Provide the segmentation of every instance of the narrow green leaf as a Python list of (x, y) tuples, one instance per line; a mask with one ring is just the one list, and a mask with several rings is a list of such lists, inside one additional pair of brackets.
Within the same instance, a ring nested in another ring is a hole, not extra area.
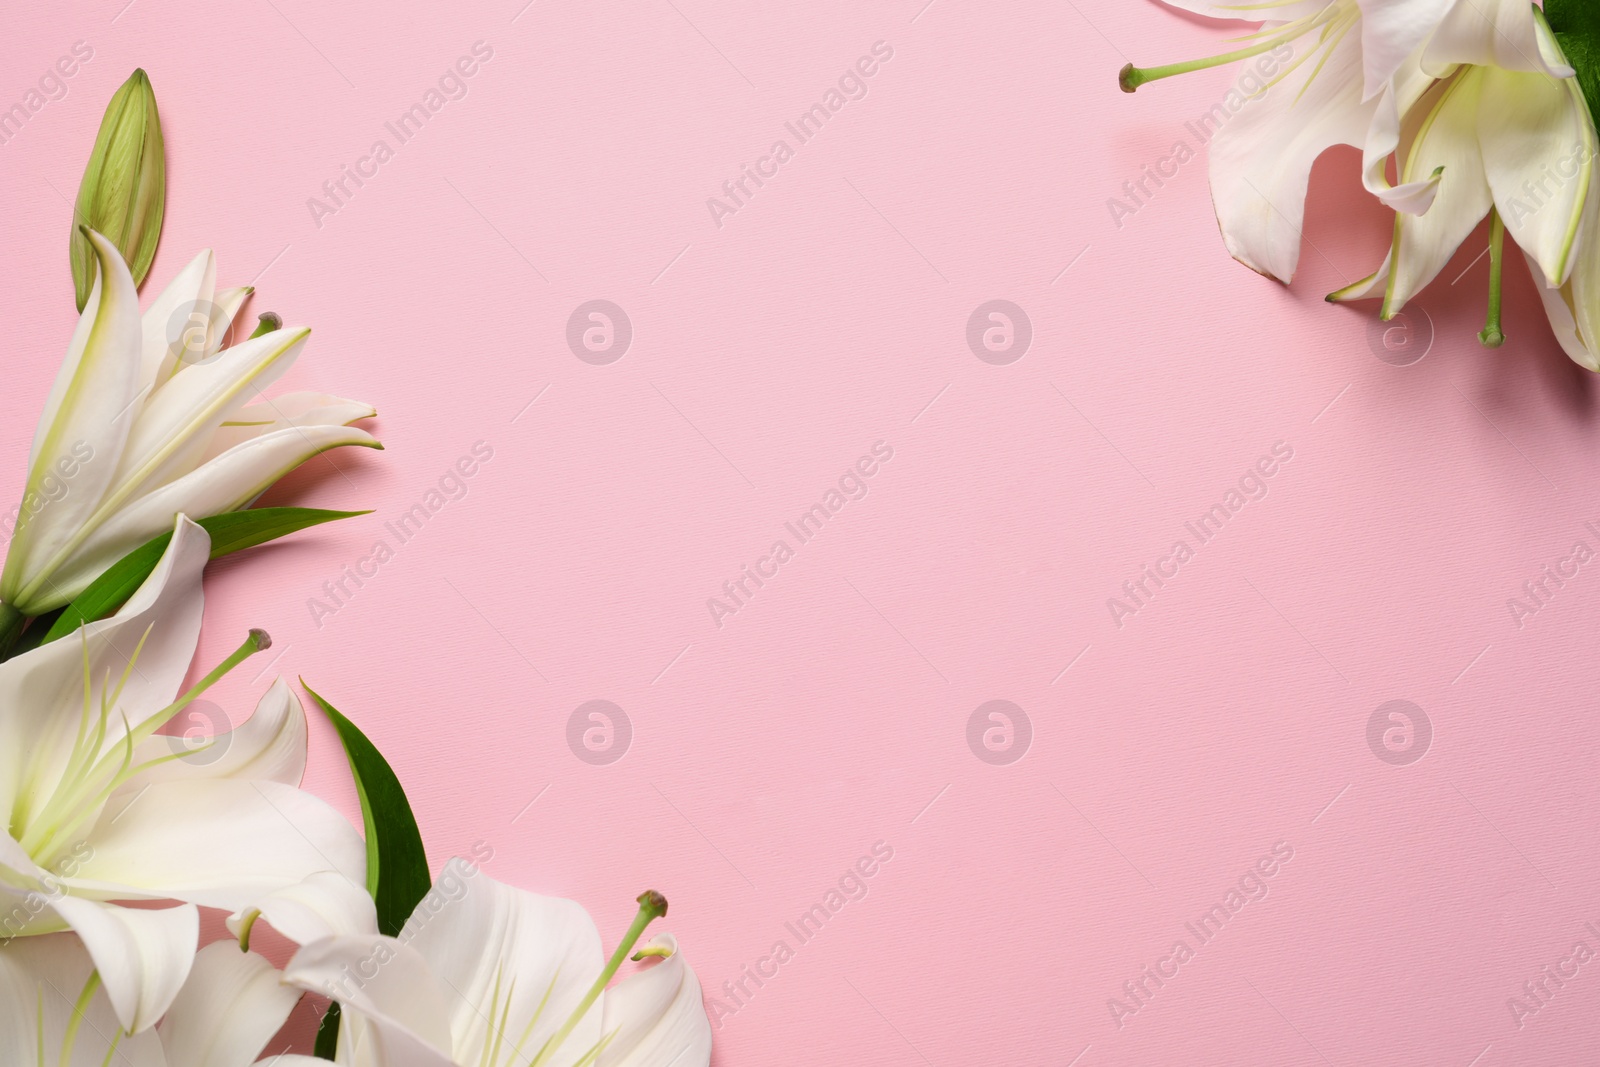
[(428, 894), (432, 883), (418, 826), (401, 784), (388, 763), (362, 732), (301, 679), (303, 685), (333, 724), (345, 749), (361, 804), (368, 852), (368, 888), (376, 904), (379, 933), (396, 937), (418, 903)]
[[(155, 568), (171, 539), (171, 532), (160, 535), (131, 552), (109, 568), (66, 607), (54, 621), (40, 643), (47, 643), (74, 632), (85, 623), (108, 617), (126, 602)], [(212, 538), (211, 559), (258, 545), (318, 524), (371, 513), (367, 511), (340, 511), (290, 507), (249, 509), (198, 520), (198, 525), (206, 529)]]
[(1577, 79), (1592, 113), (1600, 124), (1600, 7), (1591, 0), (1546, 0), (1543, 12), (1568, 62), (1576, 71)]
[(333, 1061), (336, 1056), (341, 1012), (339, 1003), (334, 1002), (329, 1005), (319, 1024), (313, 1051), (316, 1058)]

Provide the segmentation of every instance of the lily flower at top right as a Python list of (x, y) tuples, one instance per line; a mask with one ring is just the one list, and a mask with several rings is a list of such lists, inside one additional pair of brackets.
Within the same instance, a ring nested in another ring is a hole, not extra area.
[(1381, 317), (1389, 320), (1438, 275), (1487, 215), (1489, 222), (1490, 290), (1482, 344), (1495, 348), (1505, 341), (1500, 318), (1504, 244), (1507, 231), (1523, 252), (1539, 288), (1553, 331), (1570, 358), (1591, 371), (1600, 371), (1600, 183), (1595, 180), (1596, 153), (1600, 152), (1593, 107), (1600, 99), (1600, 11), (1591, 0), (1548, 0), (1543, 13), (1535, 8), (1538, 46), (1546, 66), (1574, 69), (1576, 77), (1560, 78), (1539, 70), (1509, 70), (1499, 66), (1466, 65), (1434, 84), (1405, 116), (1402, 143), (1394, 158), (1401, 183), (1437, 177), (1437, 196), (1423, 214), (1396, 213), (1393, 241), (1385, 260), (1371, 276), (1327, 297), (1334, 302), (1374, 298), (1382, 299)]

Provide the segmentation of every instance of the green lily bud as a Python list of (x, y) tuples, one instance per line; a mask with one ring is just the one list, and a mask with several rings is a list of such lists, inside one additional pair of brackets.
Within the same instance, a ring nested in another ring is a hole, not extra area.
[(152, 264), (162, 225), (166, 187), (164, 143), (154, 93), (144, 69), (137, 69), (113, 96), (105, 112), (78, 194), (73, 217), (70, 256), (78, 311), (83, 311), (96, 276), (97, 260), (82, 227), (89, 227), (112, 241), (126, 262), (136, 286), (142, 283)]

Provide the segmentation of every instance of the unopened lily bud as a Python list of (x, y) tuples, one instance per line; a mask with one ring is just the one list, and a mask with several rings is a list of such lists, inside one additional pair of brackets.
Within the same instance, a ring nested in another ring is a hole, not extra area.
[(144, 69), (137, 69), (114, 95), (105, 112), (79, 191), (74, 211), (70, 255), (78, 311), (84, 310), (97, 272), (96, 258), (82, 229), (85, 225), (111, 240), (127, 264), (136, 286), (142, 283), (154, 259), (163, 219), (166, 185), (164, 145), (154, 93)]

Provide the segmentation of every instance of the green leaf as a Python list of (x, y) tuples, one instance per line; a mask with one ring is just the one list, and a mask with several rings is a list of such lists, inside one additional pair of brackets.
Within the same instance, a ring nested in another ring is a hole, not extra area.
[(1578, 83), (1593, 114), (1600, 125), (1600, 5), (1593, 0), (1546, 0), (1544, 15), (1569, 63), (1576, 70)]
[(347, 755), (362, 808), (368, 855), (368, 889), (375, 900), (379, 933), (396, 937), (416, 906), (428, 894), (432, 883), (420, 833), (404, 790), (389, 764), (359, 729), (306, 684), (307, 690), (335, 727)]
[(319, 1024), (314, 1046), (314, 1056), (318, 1058), (331, 1061), (336, 1058), (341, 1012), (339, 1002), (330, 1003)]
[[(166, 549), (172, 536), (170, 532), (159, 535), (112, 565), (65, 608), (46, 632), (41, 644), (69, 635), (86, 623), (107, 617), (122, 606), (152, 572)], [(371, 513), (367, 511), (342, 511), (289, 507), (248, 509), (198, 520), (198, 524), (211, 535), (211, 559), (261, 544), (318, 524)]]

